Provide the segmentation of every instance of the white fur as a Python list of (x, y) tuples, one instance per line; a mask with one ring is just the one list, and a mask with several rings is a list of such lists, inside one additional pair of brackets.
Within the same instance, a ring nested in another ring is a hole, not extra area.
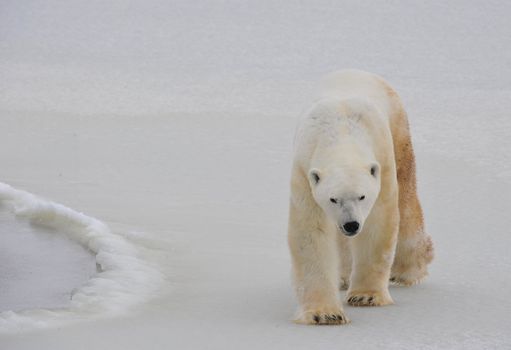
[[(385, 93), (371, 74), (357, 71), (344, 71), (332, 75), (327, 79), (321, 97), (304, 115), (296, 134), (291, 186), (289, 229), (289, 242), (293, 263), (293, 274), (300, 308), (296, 321), (300, 323), (327, 324), (341, 324), (349, 321), (344, 314), (338, 292), (339, 288), (349, 286), (347, 299), (354, 305), (382, 305), (393, 303), (388, 291), (388, 283), (398, 231), (399, 217), (395, 160), (388, 114), (389, 103), (385, 100)], [(360, 223), (359, 231), (352, 237), (347, 238), (343, 225), (353, 221)]]

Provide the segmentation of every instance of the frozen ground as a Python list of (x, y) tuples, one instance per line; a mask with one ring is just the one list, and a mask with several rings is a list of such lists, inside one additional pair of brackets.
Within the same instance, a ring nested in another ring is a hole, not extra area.
[[(511, 347), (509, 328), (511, 280), (509, 201), (511, 194), (511, 87), (511, 38), (509, 34), (510, 4), (490, 1), (414, 2), (317, 1), (313, 2), (152, 2), (21, 2), (7, 1), (0, 4), (0, 140), (0, 181), (50, 199), (105, 222), (115, 235), (137, 250), (137, 256), (166, 275), (157, 297), (130, 306), (124, 315), (74, 323), (72, 311), (67, 325), (32, 331), (10, 331), (0, 335), (1, 349), (179, 348), (183, 349), (268, 348), (435, 348), (486, 349)], [(328, 71), (348, 67), (365, 69), (385, 76), (400, 92), (408, 110), (417, 154), (420, 191), (429, 230), (436, 244), (436, 258), (426, 283), (412, 288), (391, 288), (396, 305), (382, 308), (345, 308), (353, 323), (344, 327), (304, 327), (290, 323), (295, 306), (289, 279), (290, 264), (286, 243), (287, 200), (292, 138), (297, 114), (311, 101), (316, 81)], [(26, 261), (15, 261), (21, 238), (2, 246), (1, 271), (14, 271)], [(31, 315), (50, 327), (52, 314), (35, 311)], [(2, 225), (23, 230), (23, 225), (2, 214)], [(71, 265), (75, 259), (59, 249), (53, 253)], [(20, 286), (26, 294), (41, 292), (38, 281), (30, 289)], [(9, 297), (0, 296), (4, 310)]]

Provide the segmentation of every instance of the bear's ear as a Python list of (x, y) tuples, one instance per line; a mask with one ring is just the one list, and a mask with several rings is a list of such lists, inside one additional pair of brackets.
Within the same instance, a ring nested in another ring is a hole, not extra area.
[(319, 169), (314, 168), (309, 171), (309, 180), (312, 185), (317, 185), (320, 181), (321, 177), (321, 173)]
[(373, 163), (372, 165), (371, 163), (370, 171), (371, 175), (376, 178), (378, 177), (380, 171), (380, 167), (378, 163)]

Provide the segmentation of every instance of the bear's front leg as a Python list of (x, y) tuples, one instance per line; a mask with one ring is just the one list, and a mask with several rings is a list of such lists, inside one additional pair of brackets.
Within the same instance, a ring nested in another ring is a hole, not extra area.
[(297, 296), (300, 306), (295, 322), (302, 324), (345, 324), (350, 321), (344, 314), (338, 290), (340, 281), (338, 270), (338, 256), (335, 238), (336, 233), (323, 225), (317, 216), (319, 212), (312, 210), (302, 211), (291, 204), (288, 236), (293, 266), (293, 275)]
[(374, 229), (362, 232), (352, 240), (351, 244), (353, 263), (353, 267), (349, 289), (346, 296), (347, 303), (353, 306), (381, 306), (394, 303), (388, 289), (390, 273), (397, 239), (399, 216), (396, 209), (395, 213), (392, 211), (384, 216), (377, 213), (372, 217), (379, 221), (379, 225), (370, 224), (366, 221), (366, 225)]

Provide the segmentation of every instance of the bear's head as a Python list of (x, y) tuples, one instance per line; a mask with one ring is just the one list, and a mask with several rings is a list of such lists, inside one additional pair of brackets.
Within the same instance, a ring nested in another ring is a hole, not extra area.
[(366, 219), (371, 211), (380, 191), (380, 165), (376, 162), (370, 162), (367, 164), (360, 164), (356, 165), (352, 164), (322, 169), (314, 168), (310, 169), (308, 176), (313, 196), (316, 202), (323, 211), (327, 218), (334, 222), (339, 230), (347, 236), (353, 236), (362, 231), (363, 226)]

